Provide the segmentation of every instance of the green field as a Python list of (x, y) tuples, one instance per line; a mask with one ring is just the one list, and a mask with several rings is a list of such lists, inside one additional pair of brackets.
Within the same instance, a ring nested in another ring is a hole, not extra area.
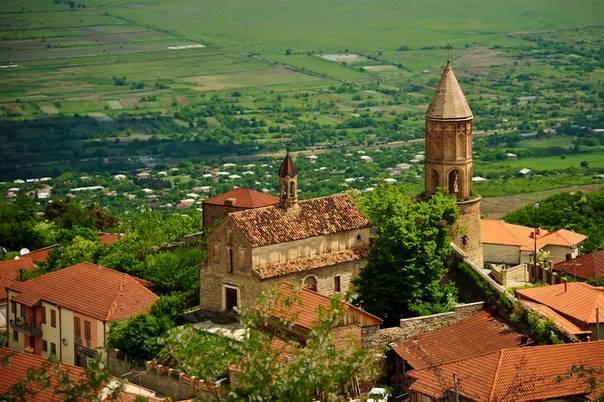
[[(560, 0), (514, 1), (480, 0), (427, 1), (293, 0), (222, 1), (192, 0), (126, 2), (122, 0), (6, 0), (0, 10), (0, 143), (0, 180), (78, 172), (110, 175), (144, 168), (149, 158), (164, 168), (194, 161), (200, 169), (219, 168), (222, 159), (237, 160), (281, 153), (285, 148), (324, 155), (325, 170), (307, 176), (307, 195), (312, 196), (349, 188), (366, 189), (392, 176), (413, 190), (421, 187), (421, 167), (397, 173), (396, 164), (409, 161), (421, 148), (421, 142), (391, 150), (389, 143), (422, 139), (424, 112), (448, 53), (475, 115), (476, 132), (496, 140), (475, 140), (476, 173), (492, 180), (476, 187), (484, 196), (527, 191), (525, 179), (515, 177), (517, 170), (527, 167), (535, 171), (532, 186), (544, 189), (591, 182), (593, 175), (604, 172), (603, 144), (595, 129), (604, 128), (604, 24), (604, 3), (582, 0), (571, 3)], [(359, 149), (371, 150), (375, 166), (344, 155)], [(273, 186), (270, 181), (250, 179), (242, 185), (258, 188)], [(507, 151), (519, 154), (517, 161), (501, 158)], [(539, 133), (539, 138), (518, 139), (521, 133)], [(217, 188), (227, 188), (234, 183), (224, 182)], [(212, 184), (199, 178), (195, 185)], [(268, 167), (258, 174), (271, 174)]]

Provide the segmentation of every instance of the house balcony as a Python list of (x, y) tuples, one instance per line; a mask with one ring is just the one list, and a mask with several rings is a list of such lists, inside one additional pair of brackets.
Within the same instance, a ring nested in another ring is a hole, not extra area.
[(15, 330), (29, 336), (42, 336), (42, 330), (40, 325), (32, 324), (26, 322), (21, 318), (17, 318), (13, 320), (10, 320), (10, 326)]

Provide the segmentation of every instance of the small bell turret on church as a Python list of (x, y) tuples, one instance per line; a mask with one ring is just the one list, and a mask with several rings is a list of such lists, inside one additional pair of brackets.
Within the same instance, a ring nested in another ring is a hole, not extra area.
[(280, 195), (280, 206), (285, 209), (297, 207), (298, 205), (298, 198), (297, 194), (298, 186), (298, 179), (296, 166), (288, 151), (279, 169)]
[(472, 135), (473, 125), (473, 115), (454, 73), (450, 62), (446, 63), (438, 85), (425, 115), (425, 193), (430, 196), (440, 189), (456, 197), (460, 213), (460, 217), (451, 234), (455, 243), (477, 267), (482, 267), (483, 260), (480, 233), (480, 197), (473, 195), (472, 187), (473, 167)]

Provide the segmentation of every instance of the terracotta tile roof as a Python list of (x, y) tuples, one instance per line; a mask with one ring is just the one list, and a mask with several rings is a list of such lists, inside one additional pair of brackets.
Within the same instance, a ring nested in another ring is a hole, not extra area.
[(356, 206), (349, 195), (343, 193), (330, 196), (300, 201), (297, 208), (283, 209), (277, 206), (253, 209), (231, 213), (229, 216), (235, 227), (239, 229), (251, 247), (259, 247), (313, 237), (332, 234), (369, 227), (369, 223)]
[(521, 345), (523, 335), (515, 331), (499, 320), (487, 310), (483, 310), (466, 319), (453, 325), (408, 339), (402, 342), (390, 344), (395, 353), (403, 359), (415, 369), (420, 369), (460, 359), (467, 358)]
[(0, 276), (0, 302), (2, 302), (6, 301), (7, 297), (6, 287), (12, 286), (15, 281), (15, 279), (8, 278), (3, 276)]
[(578, 257), (575, 259), (558, 263), (554, 265), (554, 270), (564, 272), (582, 279), (588, 279), (601, 276), (604, 276), (604, 250), (600, 250)]
[[(41, 368), (46, 360), (39, 356), (28, 353), (14, 351), (3, 347), (0, 351), (0, 394), (4, 394), (8, 392), (12, 386), (25, 378), (28, 369), (33, 368)], [(62, 399), (55, 395), (53, 389), (59, 380), (51, 375), (51, 387), (40, 391), (35, 398), (27, 400), (34, 402), (56, 402)], [(80, 379), (83, 374), (83, 370), (78, 367), (64, 364), (60, 364), (62, 368), (69, 372), (70, 376)]]
[[(482, 243), (522, 246), (528, 243), (532, 244), (533, 240), (531, 237), (535, 228), (519, 225), (511, 224), (501, 220), (493, 220), (483, 219), (481, 222), (481, 239)], [(540, 228), (538, 234), (542, 236), (550, 232)]]
[(444, 69), (439, 83), (435, 91), (431, 102), (426, 113), (426, 117), (437, 119), (468, 119), (473, 117), (472, 112), (460, 87), (452, 68), (451, 64), (448, 62)]
[(253, 267), (253, 272), (261, 279), (265, 279), (288, 275), (292, 273), (303, 272), (347, 262), (357, 261), (367, 257), (368, 253), (368, 248), (358, 248), (349, 250), (318, 255), (310, 257), (297, 259), (280, 263), (262, 265), (262, 266)]
[(19, 259), (5, 260), (0, 261), (0, 276), (11, 279), (19, 279), (20, 274), (20, 270), (24, 270), (33, 269), (35, 265), (32, 259), (28, 255), (19, 257)]
[(53, 245), (49, 246), (32, 251), (29, 253), (25, 255), (30, 258), (35, 262), (47, 261), (46, 260), (50, 252), (58, 248), (58, 244)]
[(564, 229), (560, 229), (553, 232), (551, 232), (538, 238), (537, 244), (539, 248), (543, 247), (547, 245), (553, 245), (570, 247), (574, 247), (582, 242), (587, 239), (587, 236), (574, 232)]
[(50, 302), (103, 321), (110, 321), (124, 319), (136, 314), (147, 312), (159, 297), (144, 286), (135, 278), (127, 274), (97, 265), (85, 262), (46, 274), (28, 281), (15, 283), (8, 288), (20, 293), (14, 298), (16, 302), (31, 306), (42, 300)]
[(99, 235), (99, 239), (102, 244), (106, 246), (109, 246), (121, 240), (122, 236), (121, 234), (105, 233), (100, 233)]
[[(39, 356), (29, 353), (15, 351), (7, 348), (0, 348), (0, 395), (8, 393), (11, 387), (24, 379), (29, 369), (35, 369), (43, 367), (47, 360)], [(31, 402), (57, 402), (63, 399), (54, 392), (59, 380), (57, 377), (50, 372), (50, 387), (41, 390), (37, 389), (38, 393), (32, 399), (31, 395), (27, 400)], [(61, 363), (61, 369), (69, 374), (70, 379), (81, 380), (84, 374), (83, 369), (79, 367)], [(117, 402), (132, 402), (136, 400), (136, 395), (130, 392), (123, 391), (117, 398)], [(163, 399), (152, 397), (146, 397), (149, 402), (158, 402), (163, 401)], [(102, 390), (98, 392), (101, 394)]]
[(592, 331), (587, 331), (582, 329), (552, 309), (545, 305), (537, 303), (526, 301), (521, 302), (530, 308), (544, 317), (552, 320), (559, 327), (565, 331), (569, 334), (574, 335), (590, 334)]
[[(529, 251), (534, 249), (534, 241), (533, 237), (534, 228), (526, 226), (511, 224), (501, 220), (493, 220), (483, 219), (481, 222), (481, 242), (487, 244), (496, 244), (517, 246), (524, 251)], [(571, 247), (576, 246), (587, 238), (587, 236), (561, 228), (553, 233), (539, 227), (537, 237), (537, 248), (540, 249), (549, 245), (555, 245)]]
[(290, 152), (287, 152), (285, 157), (280, 166), (279, 171), (279, 177), (284, 178), (290, 176), (288, 177), (293, 177), (297, 175), (297, 170), (294, 162), (292, 158), (289, 153)]
[(568, 318), (572, 318), (584, 323), (591, 324), (596, 323), (596, 308), (599, 307), (600, 311), (600, 321), (604, 322), (604, 287), (597, 287), (581, 282), (571, 282), (566, 285), (567, 289), (565, 292), (565, 285), (561, 284), (516, 290), (516, 294), (520, 299), (542, 304), (550, 308), (560, 314)]
[(437, 398), (443, 397), (445, 393), (455, 390), (454, 377), (457, 381), (457, 387), (461, 396), (473, 401), (490, 401), (507, 402), (548, 400), (589, 394), (588, 376), (574, 376), (559, 381), (559, 377), (569, 373), (574, 366), (581, 365), (598, 369), (604, 361), (604, 341), (599, 341), (507, 349), (467, 359), (463, 359), (420, 370), (413, 370), (408, 374), (415, 379), (409, 390)]
[(203, 204), (214, 205), (224, 205), (226, 199), (234, 199), (235, 201), (234, 206), (242, 208), (257, 208), (275, 205), (279, 202), (279, 198), (269, 194), (245, 188), (236, 188), (212, 198), (203, 201)]
[[(330, 304), (330, 299), (325, 296), (311, 290), (302, 288), (297, 299), (289, 305), (284, 305), (274, 306), (271, 312), (273, 316), (295, 321), (295, 325), (306, 330), (311, 329), (318, 320), (318, 308), (328, 308)], [(349, 303), (344, 302), (345, 313), (342, 324), (347, 325), (356, 323), (363, 327), (379, 325), (383, 320)], [(290, 298), (294, 295), (294, 286), (289, 283), (280, 283), (277, 289), (279, 300), (286, 300)]]

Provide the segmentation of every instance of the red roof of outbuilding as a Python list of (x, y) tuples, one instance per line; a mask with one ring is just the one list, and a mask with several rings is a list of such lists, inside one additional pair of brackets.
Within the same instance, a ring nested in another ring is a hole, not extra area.
[[(458, 389), (461, 397), (474, 401), (496, 401), (501, 402), (538, 401), (587, 395), (587, 399), (594, 400), (598, 395), (598, 391), (590, 391), (588, 382), (591, 375), (575, 375), (567, 377), (573, 367), (581, 366), (598, 369), (604, 361), (604, 341), (598, 341), (507, 349), (471, 358), (458, 360), (437, 366), (409, 372), (409, 376), (415, 380), (410, 387), (410, 391), (420, 393), (435, 398), (441, 398), (448, 392)], [(595, 374), (600, 380), (604, 375), (600, 372)]]
[[(7, 348), (0, 348), (0, 395), (4, 394), (8, 394), (12, 386), (24, 380), (27, 374), (28, 370), (44, 368), (48, 361), (42, 357), (29, 353), (15, 351)], [(28, 395), (28, 401), (35, 402), (58, 402), (63, 399), (55, 393), (60, 380), (54, 370), (48, 372), (50, 383), (47, 388), (41, 389), (37, 386), (30, 386), (31, 391), (38, 391), (35, 395)], [(60, 367), (61, 371), (68, 374), (71, 380), (79, 381), (83, 380), (84, 372), (82, 368), (62, 363), (60, 363)], [(125, 390), (118, 395), (117, 402), (132, 402), (136, 400), (137, 395), (131, 392)], [(151, 402), (159, 402), (163, 400), (155, 397), (144, 397)], [(99, 388), (99, 395), (102, 393), (105, 386)]]
[(22, 256), (17, 259), (8, 260), (4, 260), (0, 261), (0, 276), (10, 279), (17, 280), (19, 277), (20, 270), (34, 269), (35, 265), (32, 259), (27, 254), (26, 256)]
[(466, 319), (450, 326), (411, 338), (401, 342), (391, 344), (392, 349), (414, 369), (421, 369), (459, 359), (472, 357), (486, 353), (522, 345), (522, 334), (513, 330), (507, 325), (499, 320), (487, 310), (483, 310)]
[(203, 204), (214, 205), (225, 205), (225, 201), (228, 199), (232, 199), (235, 201), (233, 206), (241, 208), (257, 208), (269, 206), (277, 204), (280, 201), (278, 197), (251, 189), (243, 188), (234, 188), (232, 190), (203, 201)]
[(105, 233), (100, 233), (99, 235), (99, 239), (102, 244), (106, 246), (109, 246), (121, 240), (122, 236), (121, 234)]
[[(329, 308), (330, 304), (330, 298), (308, 289), (302, 288), (299, 293), (291, 304), (283, 303), (273, 307), (271, 314), (276, 317), (293, 320), (296, 325), (304, 329), (310, 329), (317, 323), (319, 308)], [(343, 320), (343, 324), (347, 325), (356, 323), (363, 327), (379, 325), (383, 320), (349, 303), (344, 302), (344, 307), (345, 311)], [(294, 296), (294, 287), (291, 283), (280, 283), (277, 289), (279, 300), (287, 300)]]
[(554, 265), (554, 270), (561, 271), (579, 278), (586, 279), (602, 276), (604, 276), (604, 250), (598, 250), (593, 252), (568, 261), (561, 262)]
[(32, 306), (43, 300), (50, 302), (103, 321), (110, 321), (124, 319), (134, 315), (143, 313), (148, 311), (158, 297), (135, 278), (127, 274), (97, 265), (84, 262), (40, 276), (25, 282), (17, 282), (7, 288), (20, 293), (13, 299), (19, 303)]
[(35, 262), (37, 262), (46, 261), (49, 255), (49, 253), (58, 247), (58, 243), (54, 245), (48, 246), (46, 247), (31, 251), (31, 252), (25, 255), (26, 256), (30, 258)]
[(597, 287), (581, 282), (570, 282), (570, 283), (523, 289), (517, 289), (516, 294), (521, 299), (539, 303), (544, 305), (567, 317), (589, 324), (596, 323), (596, 312), (598, 307), (600, 312), (600, 322), (604, 321), (604, 287)]
[[(24, 379), (29, 369), (35, 369), (42, 368), (47, 361), (41, 357), (33, 354), (14, 351), (3, 347), (0, 351), (0, 394), (5, 394), (9, 392), (12, 386)], [(36, 402), (56, 402), (61, 399), (55, 395), (54, 390), (58, 383), (59, 379), (50, 372), (50, 379), (51, 383), (49, 387), (45, 389), (33, 388), (39, 391), (33, 399), (27, 399)], [(83, 369), (78, 367), (65, 364), (61, 364), (61, 368), (69, 374), (71, 378), (80, 379), (83, 375)]]

